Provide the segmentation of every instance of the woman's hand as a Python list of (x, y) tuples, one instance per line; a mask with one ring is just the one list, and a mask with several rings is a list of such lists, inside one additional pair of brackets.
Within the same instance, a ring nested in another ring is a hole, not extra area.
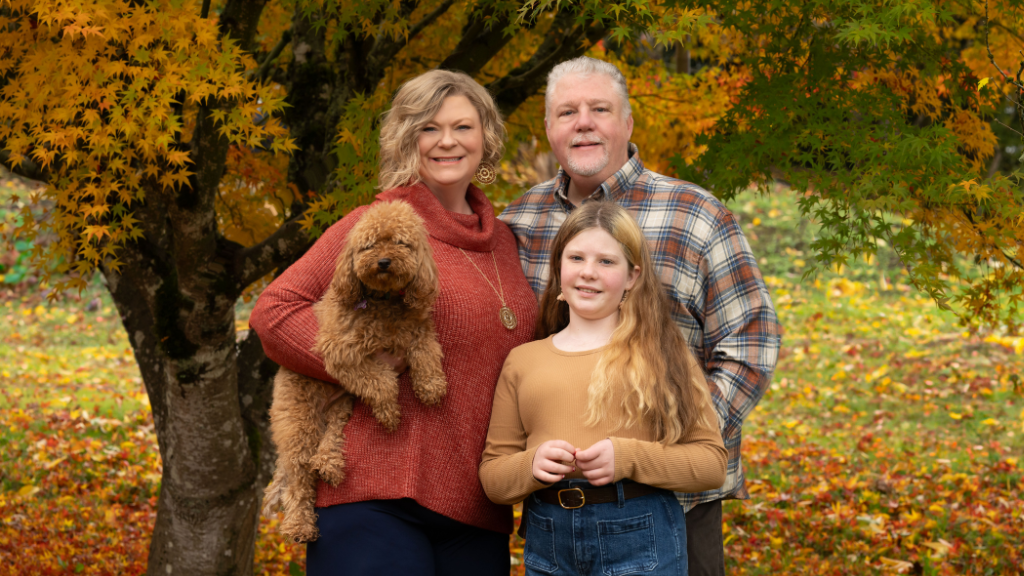
[(564, 479), (565, 474), (573, 472), (576, 468), (571, 465), (576, 449), (570, 444), (562, 440), (551, 440), (541, 444), (535, 453), (532, 468), (532, 473), (535, 479), (546, 484), (551, 484)]
[(613, 445), (610, 439), (605, 439), (596, 443), (587, 449), (575, 453), (576, 462), (584, 477), (594, 486), (599, 486), (611, 483), (614, 479), (615, 470)]

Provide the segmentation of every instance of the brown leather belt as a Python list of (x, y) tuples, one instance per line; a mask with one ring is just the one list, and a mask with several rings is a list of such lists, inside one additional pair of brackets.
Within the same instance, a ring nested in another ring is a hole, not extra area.
[[(592, 488), (548, 488), (536, 491), (533, 494), (542, 502), (560, 506), (565, 509), (576, 509), (588, 504), (596, 504), (618, 502), (618, 493), (615, 484), (610, 484), (602, 487)], [(630, 499), (656, 493), (666, 492), (666, 490), (640, 483), (628, 482), (623, 485), (624, 499)]]

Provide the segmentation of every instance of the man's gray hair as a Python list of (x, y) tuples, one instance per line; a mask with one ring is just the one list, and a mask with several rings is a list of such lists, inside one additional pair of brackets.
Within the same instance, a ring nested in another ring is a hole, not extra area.
[(585, 76), (600, 74), (604, 75), (611, 79), (614, 88), (621, 98), (623, 105), (623, 118), (628, 117), (631, 113), (631, 108), (629, 100), (628, 88), (625, 77), (617, 67), (607, 62), (585, 56), (581, 56), (574, 59), (565, 61), (555, 66), (548, 75), (545, 97), (545, 117), (549, 116), (554, 90), (559, 81), (566, 76), (575, 74)]

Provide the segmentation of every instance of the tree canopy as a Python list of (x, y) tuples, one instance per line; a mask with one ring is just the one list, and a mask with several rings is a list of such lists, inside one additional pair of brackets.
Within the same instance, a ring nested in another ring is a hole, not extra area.
[[(1013, 72), (1021, 58), (1020, 11), (1011, 2), (666, 2), (357, 2), (144, 2), (138, 1), (8, 2), (3, 10), (3, 159), (14, 170), (46, 179), (54, 212), (38, 223), (27, 219), (19, 234), (55, 231), (61, 241), (38, 248), (38, 264), (56, 273), (55, 286), (80, 288), (99, 263), (119, 267), (118, 248), (144, 233), (132, 209), (150, 190), (171, 195), (202, 186), (217, 188), (219, 230), (231, 240), (250, 246), (273, 233), (298, 208), (306, 228), (318, 231), (373, 193), (377, 118), (400, 83), (431, 67), (463, 69), (492, 89), (517, 138), (543, 137), (539, 90), (552, 63), (585, 49), (626, 69), (637, 106), (637, 138), (647, 162), (666, 173), (691, 179), (726, 197), (752, 183), (762, 186), (779, 179), (810, 194), (803, 211), (825, 225), (816, 247), (819, 262), (828, 265), (890, 247), (900, 255), (914, 283), (944, 306), (952, 300), (971, 322), (1014, 321), (1021, 296), (1021, 201), (1010, 147), (1018, 146), (1018, 87), (996, 67)], [(230, 144), (215, 161), (196, 158), (206, 132)], [(320, 81), (319, 92), (297, 95), (295, 86)], [(313, 139), (320, 148), (317, 161), (304, 158)]]
[[(106, 280), (133, 345), (152, 404), (164, 467), (159, 517), (149, 563), (153, 571), (172, 566), (192, 574), (248, 570), (259, 500), (273, 464), (273, 448), (263, 441), (273, 364), (264, 358), (257, 334), (234, 332), (234, 306), (301, 255), (320, 231), (374, 193), (379, 118), (401, 82), (436, 67), (465, 71), (491, 90), (516, 141), (544, 144), (542, 91), (548, 71), (559, 62), (584, 53), (619, 64), (631, 85), (636, 142), (648, 167), (700, 183), (724, 199), (752, 185), (764, 190), (781, 180), (802, 194), (802, 212), (823, 225), (814, 247), (819, 268), (895, 249), (914, 284), (973, 325), (1019, 326), (1024, 289), (1024, 215), (1017, 154), (1024, 148), (1020, 74), (1024, 62), (1021, 9), (1009, 0), (674, 1), (336, 0), (0, 0), (0, 161), (14, 172), (47, 182), (39, 199), (44, 215), (23, 214), (17, 237), (53, 239), (35, 244), (35, 262), (54, 289), (81, 289), (98, 270)], [(506, 200), (523, 190), (511, 145), (504, 180), (489, 191)]]

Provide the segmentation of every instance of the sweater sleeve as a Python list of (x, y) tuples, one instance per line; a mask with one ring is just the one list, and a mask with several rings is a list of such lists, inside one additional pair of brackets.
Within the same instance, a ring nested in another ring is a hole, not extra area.
[(726, 479), (727, 454), (718, 425), (718, 417), (710, 400), (704, 404), (704, 418), (712, 427), (699, 424), (677, 443), (672, 445), (627, 438), (611, 437), (614, 451), (615, 467), (614, 482), (627, 478), (642, 483), (679, 492), (699, 492), (720, 488)]
[(334, 383), (338, 383), (325, 369), (322, 359), (313, 352), (318, 324), (313, 308), (327, 290), (334, 273), (336, 261), (345, 243), (348, 234), (366, 208), (358, 208), (330, 227), (309, 251), (277, 277), (261, 294), (250, 316), (249, 325), (259, 336), (267, 357), (280, 365), (306, 376)]
[(517, 387), (519, 378), (515, 366), (514, 351), (506, 361), (496, 387), (489, 428), (481, 463), (479, 467), (479, 476), (485, 492), (489, 499), (496, 504), (514, 504), (522, 501), (534, 491), (549, 486), (533, 478), (532, 466), (536, 448), (526, 450), (527, 434), (519, 413)]

